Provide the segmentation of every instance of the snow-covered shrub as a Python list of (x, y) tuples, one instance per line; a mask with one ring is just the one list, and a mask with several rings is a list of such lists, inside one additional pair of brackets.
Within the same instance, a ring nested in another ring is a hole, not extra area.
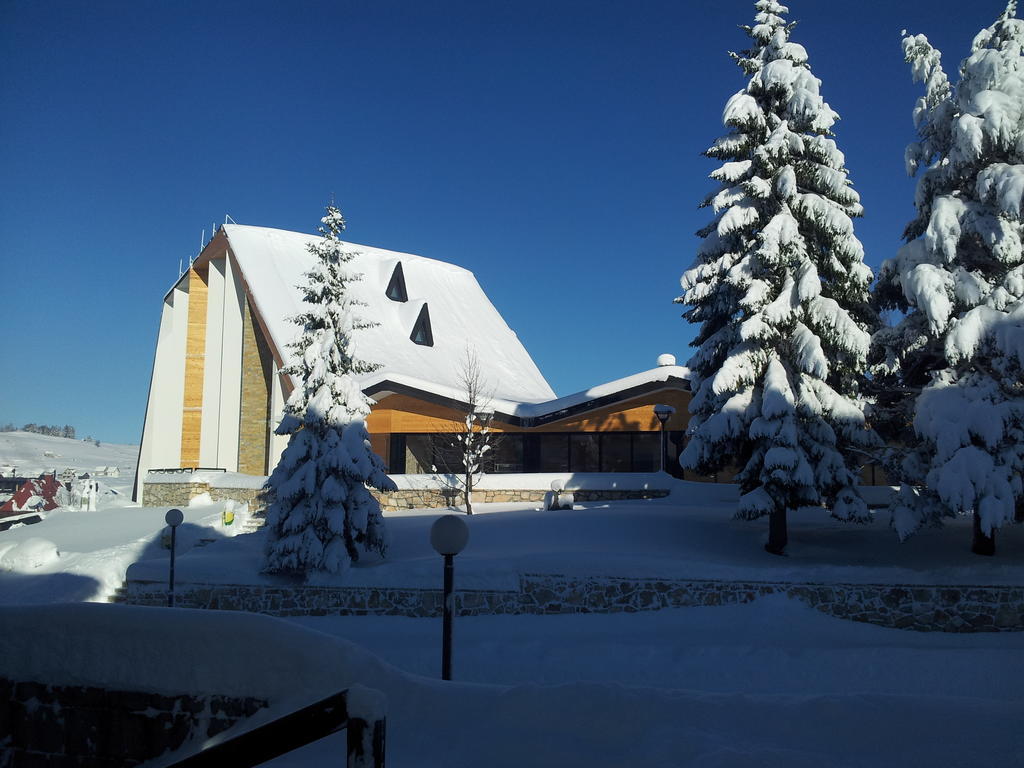
[(830, 135), (837, 115), (822, 98), (804, 47), (789, 40), (791, 26), (782, 16), (789, 10), (774, 0), (758, 0), (754, 26), (744, 27), (753, 44), (749, 50), (731, 55), (749, 79), (746, 87), (728, 100), (722, 118), (729, 132), (704, 153), (723, 164), (710, 175), (720, 185), (704, 202), (716, 215), (698, 234), (703, 240), (693, 265), (682, 277), (683, 294), (677, 301), (691, 306), (683, 317), (701, 325), (690, 362), (692, 390), (690, 440), (680, 459), (684, 467), (709, 475), (739, 461), (740, 517), (771, 516), (768, 550), (780, 554), (786, 542), (786, 510), (825, 503), (839, 519), (862, 520), (870, 514), (855, 489), (858, 467), (847, 449), (872, 445), (875, 438), (865, 427), (859, 386), (876, 317), (869, 304), (868, 286), (872, 277), (850, 219), (863, 214), (858, 195), (848, 180), (843, 155)]
[(961, 63), (959, 81), (954, 88), (941, 66), (940, 55), (923, 35), (904, 37), (903, 48), (915, 79), (925, 83), (925, 94), (913, 109), (920, 140), (907, 147), (907, 173), (919, 174), (915, 203), (918, 214), (905, 230), (906, 245), (881, 268), (876, 296), (879, 307), (905, 313), (900, 322), (877, 333), (873, 353), (878, 378), (892, 393), (878, 415), (888, 421), (889, 432), (910, 446), (897, 466), (905, 486), (893, 511), (895, 528), (902, 539), (924, 524), (937, 524), (945, 516), (975, 513), (981, 535), (990, 538), (994, 530), (1011, 519), (1021, 498), (1024, 467), (1024, 211), (1024, 21), (1014, 18), (1017, 2), (1011, 2), (995, 24), (976, 35), (970, 56)]
[(355, 357), (354, 335), (370, 325), (358, 316), (359, 304), (347, 294), (347, 285), (361, 277), (348, 267), (354, 253), (346, 252), (339, 236), (346, 226), (340, 210), (329, 205), (320, 230), (323, 237), (308, 247), (317, 260), (303, 289), (307, 311), (295, 319), (304, 329), (294, 347), (298, 361), (285, 371), (299, 380), (285, 406), (284, 418), (275, 432), (292, 436), (265, 488), (273, 494), (266, 518), (267, 537), (265, 571), (307, 575), (316, 571), (335, 573), (343, 570), (359, 558), (359, 549), (384, 553), (388, 544), (379, 504), (366, 486), (394, 491), (394, 483), (387, 477), (382, 460), (372, 451), (365, 424), (372, 402), (363, 393), (354, 376), (377, 368)]

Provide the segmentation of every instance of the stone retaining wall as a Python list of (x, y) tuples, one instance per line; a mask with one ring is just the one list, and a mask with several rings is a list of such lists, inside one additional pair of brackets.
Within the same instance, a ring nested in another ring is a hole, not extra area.
[[(453, 489), (429, 488), (431, 489), (401, 489), (397, 491), (381, 493), (373, 491), (385, 511), (395, 511), (403, 509), (422, 509), (441, 508), (462, 504), (461, 490)], [(544, 502), (550, 491), (538, 490), (493, 489), (477, 489), (473, 491), (473, 503)], [(576, 502), (602, 501), (662, 498), (668, 496), (668, 490), (570, 490)]]
[(137, 765), (183, 745), (189, 739), (203, 740), (223, 731), (267, 706), (267, 701), (249, 698), (240, 699), (218, 696), (163, 695), (80, 686), (53, 686), (31, 681), (13, 681), (0, 678), (0, 734), (5, 734), (0, 746), (0, 765), (22, 768), (58, 768), (87, 765), (99, 768), (119, 768)]
[[(998, 586), (941, 586), (854, 584), (797, 584), (791, 583), (577, 577), (546, 574), (523, 574), (517, 590), (458, 590), (454, 598), (457, 615), (599, 613), (630, 612), (668, 608), (746, 603), (768, 594), (785, 594), (833, 616), (890, 627), (929, 631), (966, 632), (1024, 630), (1024, 587)], [(300, 615), (401, 615), (415, 617), (439, 617), (441, 609), (441, 590), (375, 587), (331, 587), (177, 584), (175, 603), (181, 607), (253, 611), (277, 616)], [(155, 582), (129, 582), (123, 601), (139, 605), (166, 605), (164, 586)]]
[[(177, 483), (160, 482), (144, 484), (144, 501), (147, 506), (188, 506), (191, 500), (207, 492), (213, 501), (234, 500), (248, 505), (251, 512), (258, 513), (264, 510), (261, 489), (217, 487), (204, 482), (191, 482)], [(406, 489), (383, 493), (371, 491), (386, 512), (407, 509), (444, 508), (462, 503), (459, 490), (437, 488), (422, 489)], [(571, 492), (577, 502), (662, 498), (668, 495), (668, 490), (576, 490)], [(479, 489), (474, 491), (473, 498), (476, 503), (507, 502), (543, 502), (549, 491), (540, 490), (490, 489)]]
[(248, 488), (225, 488), (214, 486), (204, 482), (190, 482), (176, 483), (161, 482), (157, 483), (145, 483), (143, 496), (146, 506), (188, 506), (193, 499), (203, 494), (209, 494), (212, 500), (216, 502), (231, 500), (249, 505), (249, 510), (255, 512), (262, 511), (264, 506), (261, 500), (262, 489)]

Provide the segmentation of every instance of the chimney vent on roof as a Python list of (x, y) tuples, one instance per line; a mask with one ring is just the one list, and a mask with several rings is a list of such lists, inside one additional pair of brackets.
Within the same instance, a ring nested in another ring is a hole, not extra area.
[(657, 366), (660, 367), (668, 366), (672, 366), (676, 365), (676, 359), (674, 355), (665, 353), (658, 356), (657, 361)]

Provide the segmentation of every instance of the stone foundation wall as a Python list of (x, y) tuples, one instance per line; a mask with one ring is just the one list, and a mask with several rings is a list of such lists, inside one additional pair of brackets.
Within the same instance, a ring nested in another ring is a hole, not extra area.
[(188, 506), (191, 499), (204, 493), (210, 492), (210, 485), (203, 483), (144, 483), (143, 498), (146, 506)]
[(228, 488), (210, 487), (208, 491), (213, 501), (218, 502), (222, 501), (233, 500), (241, 504), (248, 504), (250, 512), (254, 513), (263, 511), (265, 507), (262, 489), (238, 488)]
[[(144, 501), (147, 506), (188, 506), (192, 499), (207, 492), (214, 501), (232, 500), (248, 504), (251, 512), (261, 512), (264, 508), (260, 489), (215, 487), (203, 482), (184, 483), (145, 483), (144, 488)], [(384, 493), (372, 491), (384, 511), (396, 511), (406, 509), (444, 508), (462, 503), (459, 490), (435, 488), (425, 489), (406, 489)], [(542, 503), (550, 492), (542, 490), (485, 489), (473, 491), (474, 503), (492, 503), (525, 502)], [(668, 490), (577, 490), (572, 492), (575, 502), (606, 501), (662, 498), (668, 495)]]
[(250, 698), (240, 699), (218, 696), (171, 696), (79, 686), (52, 686), (30, 681), (13, 681), (0, 678), (0, 752), (0, 765), (22, 768), (78, 766), (88, 765), (98, 768), (119, 768), (137, 765), (183, 745), (189, 739), (202, 740), (223, 731), (267, 706), (267, 702)]
[[(429, 488), (431, 489), (402, 489), (397, 491), (381, 493), (373, 491), (385, 511), (395, 511), (405, 509), (417, 509), (440, 508), (463, 504), (461, 491), (457, 489)], [(543, 490), (488, 489), (478, 489), (473, 491), (473, 503), (500, 503), (521, 502), (542, 503), (551, 492)], [(668, 490), (578, 490), (571, 492), (576, 502), (663, 498), (668, 495)]]
[[(516, 590), (457, 590), (454, 600), (457, 615), (599, 613), (630, 612), (668, 608), (746, 603), (768, 594), (785, 594), (833, 616), (890, 627), (929, 631), (966, 632), (1024, 630), (1024, 587), (994, 586), (935, 586), (856, 584), (798, 584), (790, 583), (571, 577), (546, 574), (525, 574)], [(437, 617), (441, 610), (441, 591), (420, 589), (177, 584), (175, 601), (180, 607), (254, 611), (274, 615), (401, 615), (415, 617)], [(128, 582), (125, 602), (140, 605), (166, 605), (164, 586), (153, 582)]]

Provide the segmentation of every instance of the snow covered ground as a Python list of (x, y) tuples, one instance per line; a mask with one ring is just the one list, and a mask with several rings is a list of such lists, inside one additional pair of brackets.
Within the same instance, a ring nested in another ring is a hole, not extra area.
[[(282, 713), (356, 683), (382, 691), (388, 699), (388, 765), (394, 768), (552, 766), (575, 768), (693, 766), (716, 767), (1017, 766), (1024, 766), (1024, 732), (1019, 728), (1024, 660), (1017, 635), (942, 635), (893, 630), (836, 620), (785, 598), (775, 597), (744, 605), (670, 610), (641, 614), (510, 617), (498, 616), (456, 620), (454, 683), (437, 681), (439, 619), (333, 617), (284, 620), (243, 613), (101, 605), (0, 609), (7, 653), (0, 655), (0, 675), (32, 672), (43, 681), (73, 680), (172, 693), (204, 686), (225, 694), (268, 696)], [(345, 747), (341, 733), (274, 761), (272, 765), (299, 768), (336, 764)]]
[[(926, 635), (831, 619), (797, 602), (776, 596), (745, 605), (669, 610), (639, 614), (459, 618), (455, 627), (454, 686), (417, 681), (416, 692), (384, 680), (364, 681), (385, 691), (390, 701), (388, 757), (398, 766), (752, 766), (1024, 766), (1024, 733), (1020, 728), (1024, 663), (1017, 635)], [(293, 621), (352, 641), (406, 671), (437, 679), (440, 662), (440, 620), (393, 617), (308, 617)], [(274, 766), (321, 766), (342, 742), (335, 737), (273, 762)]]
[[(791, 516), (789, 557), (772, 557), (763, 552), (766, 522), (732, 520), (736, 496), (735, 487), (679, 482), (668, 499), (658, 500), (585, 503), (566, 511), (543, 511), (535, 504), (477, 504), (477, 514), (464, 518), (470, 529), (469, 544), (456, 560), (456, 584), (467, 589), (516, 589), (521, 573), (576, 574), (630, 577), (693, 578), (812, 582), (883, 583), (1024, 584), (1024, 526), (1010, 526), (999, 532), (999, 556), (985, 559), (969, 553), (970, 525), (967, 519), (956, 521), (942, 529), (925, 529), (901, 545), (888, 525), (888, 512), (880, 511), (872, 523), (863, 525), (835, 522), (822, 510), (806, 510)], [(429, 543), (429, 527), (444, 510), (418, 510), (384, 513), (392, 540), (387, 560), (369, 555), (349, 572), (322, 581), (354, 586), (437, 587), (441, 562)], [(260, 575), (263, 533), (222, 540), (179, 558), (179, 580), (218, 583), (276, 583), (275, 577)], [(165, 577), (166, 564), (141, 561), (130, 568), (131, 579), (160, 580)]]
[[(765, 523), (731, 520), (735, 502), (735, 487), (679, 482), (666, 500), (579, 503), (574, 510), (543, 511), (534, 504), (478, 504), (478, 513), (465, 519), (470, 529), (470, 543), (456, 561), (457, 586), (468, 589), (517, 589), (521, 573), (634, 577), (899, 584), (1024, 584), (1024, 526), (1009, 526), (998, 533), (999, 555), (983, 559), (969, 553), (970, 521), (958, 520), (941, 529), (926, 529), (900, 545), (883, 510), (870, 525), (838, 523), (821, 510), (806, 510), (791, 517), (789, 557), (777, 558), (764, 554)], [(0, 532), (0, 585), (12, 585), (0, 591), (0, 604), (106, 599), (128, 577), (161, 582), (167, 578), (168, 551), (160, 545), (165, 507), (105, 507), (94, 513), (56, 510), (40, 523)], [(233, 526), (222, 525), (223, 503), (211, 503), (206, 498), (185, 509), (186, 521), (180, 530), (176, 573), (178, 582), (233, 583), (278, 583), (279, 578), (261, 574), (264, 533), (239, 535), (245, 516), (238, 511)], [(346, 573), (321, 581), (355, 586), (437, 588), (441, 561), (429, 545), (429, 527), (445, 510), (412, 510), (385, 514), (392, 542), (387, 560), (370, 555)], [(210, 540), (206, 546), (194, 547), (200, 539)]]
[[(165, 579), (168, 571), (169, 552), (161, 541), (165, 528), (164, 516), (167, 508), (113, 506), (90, 512), (59, 509), (49, 513), (42, 521), (33, 525), (15, 527), (0, 533), (0, 605), (89, 601), (104, 601), (122, 585), (126, 570), (132, 563), (145, 560), (159, 562)], [(180, 555), (203, 541), (232, 535), (238, 527), (225, 528), (221, 523), (222, 505), (184, 509), (185, 521), (177, 531), (176, 552)]]

